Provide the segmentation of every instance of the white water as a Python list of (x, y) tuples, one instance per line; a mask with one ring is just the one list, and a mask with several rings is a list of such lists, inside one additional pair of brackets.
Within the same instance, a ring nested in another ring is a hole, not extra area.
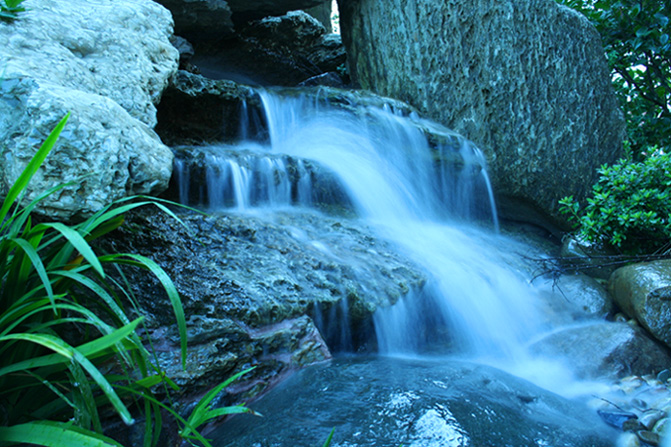
[[(302, 160), (316, 163), (334, 173), (361, 218), (378, 230), (380, 236), (394, 243), (408, 256), (430, 273), (431, 280), (425, 289), (375, 314), (377, 337), (381, 352), (388, 354), (417, 354), (428, 339), (435, 344), (435, 334), (428, 334), (428, 325), (451, 327), (445, 343), (450, 345), (450, 350), (495, 364), (548, 388), (562, 388), (571, 374), (560, 365), (529, 359), (524, 350), (526, 343), (548, 329), (535, 306), (536, 292), (529, 284), (526, 276), (508, 266), (504, 260), (513, 244), (496, 235), (497, 224), (492, 192), (484, 167), (484, 157), (476, 148), (464, 141), (459, 151), (465, 165), (458, 169), (449, 163), (438, 164), (425, 136), (413, 123), (413, 118), (402, 117), (389, 110), (370, 108), (356, 115), (299, 98), (284, 98), (261, 92), (271, 142), (260, 148), (257, 143), (246, 143), (211, 154), (211, 170), (208, 174), (209, 204), (213, 207), (227, 206), (241, 210), (254, 206), (278, 207), (292, 205), (307, 206), (311, 205), (310, 179)], [(298, 180), (291, 184), (285, 157), (300, 161)], [(477, 227), (472, 221), (479, 218)]]

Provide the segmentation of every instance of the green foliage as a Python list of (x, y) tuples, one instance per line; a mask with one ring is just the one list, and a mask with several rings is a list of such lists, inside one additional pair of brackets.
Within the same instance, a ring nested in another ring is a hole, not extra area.
[(163, 204), (154, 200), (123, 199), (104, 208), (83, 222), (69, 226), (58, 222), (33, 224), (31, 213), (42, 199), (66, 186), (61, 184), (24, 206), (20, 205), (26, 186), (54, 145), (67, 120), (67, 115), (50, 135), (9, 191), (0, 209), (0, 446), (26, 443), (49, 446), (117, 446), (117, 442), (102, 435), (102, 410), (115, 412), (126, 424), (134, 424), (132, 411), (145, 413), (145, 446), (157, 445), (162, 424), (161, 409), (167, 410), (182, 424), (184, 438), (209, 446), (209, 442), (195, 430), (203, 423), (225, 414), (247, 411), (244, 407), (212, 409), (209, 402), (231, 381), (226, 382), (208, 394), (187, 421), (153, 396), (155, 386), (178, 388), (167, 378), (146, 346), (151, 342), (139, 336), (135, 330), (143, 324), (143, 317), (131, 319), (123, 305), (138, 307), (131, 294), (106, 274), (106, 269), (131, 266), (148, 270), (158, 277), (174, 311), (181, 340), (183, 366), (186, 358), (186, 323), (181, 303), (175, 287), (165, 272), (151, 260), (136, 254), (96, 254), (90, 243), (123, 224), (123, 214), (135, 208), (151, 204), (174, 216)]
[(25, 11), (25, 8), (21, 6), (24, 0), (4, 0), (2, 4), (0, 4), (0, 20), (10, 22), (14, 20), (18, 17), (18, 13)]
[(668, 146), (671, 139), (671, 3), (667, 0), (556, 0), (583, 13), (596, 27), (602, 38), (606, 55), (613, 74), (613, 84), (626, 117), (631, 154), (635, 159), (642, 160), (649, 152), (649, 147), (658, 146)]
[(654, 153), (642, 162), (631, 162), (623, 160), (612, 166), (603, 165), (599, 170), (600, 177), (597, 183), (593, 186), (592, 197), (587, 200), (587, 204), (582, 211), (579, 204), (570, 196), (560, 201), (562, 212), (568, 214), (576, 223), (580, 235), (589, 241), (616, 247), (626, 253), (651, 253), (662, 248), (671, 241), (671, 154)]

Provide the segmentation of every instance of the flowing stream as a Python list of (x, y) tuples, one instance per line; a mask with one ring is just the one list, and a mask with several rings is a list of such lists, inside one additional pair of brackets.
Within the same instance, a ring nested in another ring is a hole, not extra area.
[[(312, 169), (316, 165), (332, 174), (346, 200), (333, 203), (345, 203), (383, 238), (395, 244), (401, 252), (429, 272), (429, 283), (420, 291), (414, 291), (394, 305), (378, 309), (374, 319), (379, 350), (384, 355), (412, 357), (450, 354), (495, 366), (556, 391), (566, 391), (571, 379), (570, 371), (560, 364), (534, 358), (526, 354), (527, 343), (552, 328), (536, 308), (537, 292), (529, 283), (529, 276), (509, 262), (515, 251), (524, 248), (498, 234), (496, 210), (482, 152), (468, 142), (454, 137), (450, 145), (431, 145), (422, 129), (424, 122), (411, 114), (406, 116), (387, 107), (362, 107), (355, 112), (327, 105), (322, 101), (300, 96), (285, 97), (262, 90), (261, 95), (268, 137), (246, 139), (233, 146), (211, 148), (209, 156), (207, 203), (210, 208), (267, 213), (291, 207), (310, 207), (319, 201), (320, 187), (316, 184)], [(182, 185), (188, 183), (187, 174), (178, 167)], [(182, 201), (188, 201), (192, 192), (182, 189)], [(241, 134), (246, 137), (254, 133), (246, 127)], [(450, 331), (430, 330), (447, 326)]]

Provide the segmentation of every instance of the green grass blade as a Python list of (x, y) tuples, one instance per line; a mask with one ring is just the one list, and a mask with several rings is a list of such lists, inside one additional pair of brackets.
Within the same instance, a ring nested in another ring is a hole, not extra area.
[(70, 115), (69, 112), (58, 124), (52, 131), (45, 141), (38, 150), (19, 177), (10, 189), (0, 209), (0, 222), (4, 222), (6, 216), (10, 208), (19, 196), (24, 190), (55, 144), (67, 121)]
[[(4, 375), (19, 371), (41, 367), (63, 364), (63, 355), (68, 359), (72, 359), (73, 353), (60, 345), (63, 341), (56, 337), (46, 335), (26, 334), (10, 334), (0, 337), (0, 342), (7, 340), (18, 340), (31, 341), (42, 345), (57, 352), (59, 354), (51, 354), (35, 358), (12, 364), (0, 369), (0, 377)], [(77, 347), (77, 351), (84, 356), (90, 357), (115, 345), (123, 340), (133, 333), (144, 317), (141, 317), (109, 334)], [(52, 345), (48, 346), (44, 344), (51, 340)], [(25, 337), (35, 338), (29, 339)]]
[(104, 436), (75, 427), (69, 424), (46, 421), (40, 421), (5, 427), (0, 427), (0, 444), (5, 445), (12, 445), (28, 443), (34, 445), (50, 447), (123, 447), (119, 443)]
[(335, 428), (333, 428), (328, 437), (326, 441), (323, 446), (324, 447), (329, 447), (331, 443), (335, 432)]
[[(126, 424), (130, 425), (134, 422), (127, 408), (122, 402), (111, 385), (104, 376), (92, 362), (84, 355), (76, 349), (66, 343), (60, 338), (46, 334), (10, 334), (0, 338), (0, 342), (10, 340), (20, 340), (35, 343), (43, 346), (55, 352), (64, 358), (60, 361), (76, 361), (88, 374), (93, 379)], [(0, 377), (9, 373), (16, 371), (18, 366), (31, 362), (31, 359), (27, 361), (16, 363), (7, 367), (0, 369)], [(100, 342), (99, 338), (91, 343)], [(38, 359), (32, 359), (33, 362)]]
[[(15, 238), (15, 239), (10, 240), (22, 250), (29, 259), (43, 284), (53, 308), (56, 314), (55, 305), (55, 299), (49, 278), (40, 256), (33, 246), (27, 240)], [(23, 282), (26, 278), (20, 279), (18, 279)]]
[(42, 230), (46, 228), (52, 228), (60, 233), (69, 241), (73, 248), (79, 252), (91, 265), (102, 278), (105, 276), (100, 261), (84, 238), (76, 231), (69, 227), (61, 223), (48, 223), (46, 224), (41, 224), (35, 227), (35, 231)]
[(138, 266), (150, 271), (154, 274), (162, 285), (168, 296), (170, 302), (173, 308), (173, 312), (176, 317), (180, 339), (182, 363), (182, 368), (186, 367), (187, 342), (186, 321), (183, 307), (177, 290), (174, 284), (166, 272), (155, 262), (147, 257), (135, 254), (115, 254), (113, 255), (105, 255), (100, 257), (101, 262), (110, 262), (120, 264), (128, 264)]

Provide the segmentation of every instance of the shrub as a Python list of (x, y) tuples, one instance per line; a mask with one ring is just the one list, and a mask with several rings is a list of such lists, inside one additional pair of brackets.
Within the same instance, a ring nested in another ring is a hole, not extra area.
[(19, 12), (25, 12), (25, 8), (21, 6), (24, 0), (4, 0), (4, 4), (0, 4), (0, 20), (10, 22), (17, 18)]
[(105, 269), (128, 265), (149, 270), (158, 277), (173, 308), (181, 341), (182, 364), (186, 357), (186, 323), (180, 299), (172, 282), (165, 272), (150, 259), (136, 254), (95, 254), (89, 243), (123, 224), (123, 214), (139, 206), (154, 205), (175, 216), (159, 201), (124, 199), (104, 208), (81, 223), (70, 225), (56, 222), (33, 224), (31, 213), (43, 198), (66, 186), (53, 188), (24, 207), (20, 205), (24, 189), (55, 143), (67, 120), (67, 115), (47, 139), (9, 191), (0, 209), (0, 446), (26, 443), (50, 446), (119, 446), (117, 442), (102, 435), (101, 409), (111, 408), (127, 425), (134, 423), (130, 410), (134, 408), (144, 413), (145, 425), (144, 446), (157, 445), (161, 428), (161, 410), (166, 408), (179, 422), (182, 437), (210, 445), (195, 429), (210, 419), (226, 414), (249, 411), (242, 406), (211, 409), (210, 404), (215, 395), (245, 370), (207, 394), (187, 421), (153, 395), (154, 386), (176, 388), (147, 348), (152, 342), (139, 336), (135, 330), (143, 324), (142, 316), (131, 320), (123, 305), (137, 306), (132, 296), (106, 274)]
[(587, 204), (583, 209), (571, 196), (560, 200), (561, 212), (569, 214), (576, 223), (578, 234), (588, 241), (612, 246), (628, 254), (652, 253), (665, 247), (671, 239), (671, 155), (660, 153), (652, 148), (650, 156), (640, 163), (623, 160), (612, 166), (603, 165), (599, 170), (600, 177), (592, 189), (592, 197), (587, 200)]

